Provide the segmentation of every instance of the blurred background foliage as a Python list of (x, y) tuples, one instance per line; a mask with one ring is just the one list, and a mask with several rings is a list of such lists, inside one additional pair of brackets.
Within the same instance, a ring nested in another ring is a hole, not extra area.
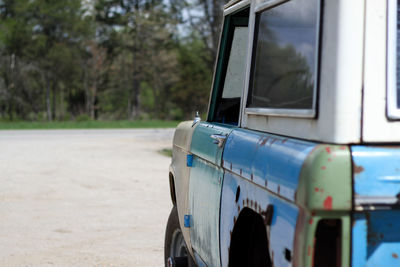
[(222, 7), (228, 1), (222, 0), (0, 0), (0, 121), (30, 121), (139, 120), (148, 119), (179, 120), (193, 118), (196, 109), (205, 114), (207, 106), (222, 19)]

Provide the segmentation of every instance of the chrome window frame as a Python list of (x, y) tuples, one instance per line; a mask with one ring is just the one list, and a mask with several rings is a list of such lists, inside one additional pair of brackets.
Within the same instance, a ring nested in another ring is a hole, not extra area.
[(400, 119), (400, 109), (397, 105), (397, 98), (399, 97), (397, 94), (397, 30), (397, 9), (398, 5), (397, 0), (388, 0), (387, 17), (387, 75), (387, 114), (387, 118), (396, 120)]
[(256, 24), (255, 26), (256, 21), (255, 17), (265, 11), (294, 0), (268, 0), (264, 2), (256, 4), (256, 5), (250, 15), (251, 27), (249, 30), (252, 31), (252, 37), (251, 41), (253, 45), (251, 45), (249, 68), (250, 67), (249, 79), (247, 79), (247, 83), (246, 90), (243, 101), (245, 106), (244, 113), (247, 115), (256, 115), (275, 116), (286, 117), (309, 118), (317, 118), (317, 106), (319, 82), (320, 75), (319, 70), (320, 70), (321, 42), (322, 31), (321, 24), (322, 13), (321, 9), (323, 0), (318, 0), (317, 11), (318, 9), (316, 28), (316, 38), (315, 43), (316, 47), (315, 56), (315, 82), (313, 92), (313, 101), (311, 109), (282, 109), (276, 108), (254, 107), (253, 108), (247, 107), (247, 103), (250, 90), (254, 85), (250, 84), (252, 75), (254, 75), (253, 61), (255, 60), (255, 51), (256, 47), (254, 43)]

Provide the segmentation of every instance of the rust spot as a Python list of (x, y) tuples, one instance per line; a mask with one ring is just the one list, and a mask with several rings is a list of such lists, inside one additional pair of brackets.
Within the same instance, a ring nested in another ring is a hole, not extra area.
[(314, 192), (319, 192), (319, 188), (317, 187), (316, 186), (314, 190), (316, 191)]
[(364, 171), (364, 167), (353, 164), (353, 169), (355, 174), (358, 174)]
[(315, 216), (316, 214), (316, 212), (314, 210), (312, 213), (311, 211), (311, 216)]
[(393, 253), (392, 252), (392, 257), (396, 259), (398, 259), (399, 256), (397, 255), (399, 254)]
[(253, 174), (251, 172), (251, 177), (250, 177), (252, 181), (253, 179)]
[(310, 226), (313, 222), (313, 218), (310, 218), (309, 221)]
[(270, 144), (271, 145), (272, 145), (278, 140), (274, 138), (273, 138)]
[(269, 138), (268, 137), (263, 139), (262, 140), (260, 144), (260, 146), (265, 146), (265, 145), (268, 141)]
[(347, 147), (346, 146), (342, 146), (338, 149), (342, 150), (346, 150)]
[(239, 205), (238, 207), (238, 211), (239, 213), (241, 209)]
[(328, 158), (328, 161), (331, 162), (333, 160), (330, 158)]
[(322, 166), (321, 168), (322, 170), (326, 170), (326, 166)]
[(331, 154), (331, 148), (329, 147), (325, 147), (326, 152), (329, 154)]
[(331, 210), (332, 208), (332, 202), (333, 200), (331, 196), (327, 196), (329, 197), (325, 197), (327, 198), (325, 199), (323, 204), (325, 209), (327, 210)]
[(247, 197), (246, 201), (247, 207), (249, 204), (249, 199)]
[(287, 142), (289, 140), (286, 138), (282, 140), (282, 142), (283, 144)]
[(243, 206), (245, 206), (245, 200), (243, 198)]
[(323, 193), (324, 193), (324, 189), (322, 188), (320, 188), (320, 192)]
[(307, 249), (307, 256), (311, 256), (311, 246), (309, 245)]

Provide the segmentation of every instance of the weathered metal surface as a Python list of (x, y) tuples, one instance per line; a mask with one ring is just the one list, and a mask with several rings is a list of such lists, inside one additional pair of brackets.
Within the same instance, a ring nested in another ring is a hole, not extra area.
[(313, 266), (313, 262), (315, 247), (315, 240), (314, 235), (319, 221), (323, 219), (340, 219), (342, 223), (341, 266), (348, 266), (350, 263), (350, 213), (352, 209), (352, 185), (351, 158), (349, 148), (345, 146), (318, 145), (310, 152), (305, 161), (300, 175), (298, 189), (296, 193), (296, 202), (300, 209), (299, 219), (297, 223), (296, 230), (294, 261), (294, 266)]
[(324, 211), (338, 210), (349, 211), (352, 209), (352, 184), (351, 161), (350, 149), (346, 146), (317, 145), (311, 152), (304, 163), (299, 179), (299, 184), (296, 196), (296, 204), (311, 212), (319, 210)]
[[(241, 211), (245, 208), (249, 208), (263, 216), (266, 226), (267, 235), (269, 240), (270, 254), (272, 260), (275, 266), (291, 266), (291, 262), (285, 258), (286, 249), (293, 253), (293, 248), (295, 232), (296, 222), (298, 214), (298, 208), (293, 204), (281, 198), (261, 187), (255, 185), (255, 184), (232, 173), (226, 172), (224, 177), (222, 198), (221, 207), (221, 228), (220, 226), (221, 235), (220, 239), (221, 245), (221, 266), (228, 267), (230, 241), (233, 228)], [(273, 206), (272, 218), (268, 218), (268, 214), (267, 210), (269, 205)], [(236, 201), (238, 187), (240, 187), (240, 194)]]
[(219, 146), (214, 143), (214, 139), (210, 136), (215, 135), (228, 135), (232, 129), (232, 126), (224, 126), (217, 124), (203, 122), (198, 123), (193, 135), (191, 146), (191, 153), (212, 163), (217, 165), (221, 165), (221, 159), (223, 148), (223, 146)]
[(192, 127), (192, 121), (187, 121), (179, 124), (175, 132), (173, 140), (173, 154), (172, 161), (170, 167), (170, 171), (174, 177), (174, 181), (176, 198), (179, 220), (181, 229), (185, 240), (188, 247), (189, 253), (191, 253), (191, 244), (190, 239), (189, 228), (184, 228), (184, 215), (189, 213), (189, 196), (187, 192), (189, 191), (190, 169), (187, 165), (187, 156), (190, 148), (190, 144), (192, 139), (192, 134), (196, 127)]
[(352, 258), (352, 267), (371, 266), (400, 266), (400, 210), (386, 210), (384, 211), (374, 211), (362, 213), (356, 213), (353, 218), (353, 223), (352, 234), (353, 238), (352, 249), (353, 253)]
[(304, 163), (308, 155), (316, 145), (315, 143), (307, 142), (294, 139), (290, 139), (274, 135), (241, 129), (237, 129), (230, 134), (226, 142), (223, 158), (223, 167), (228, 170), (269, 190), (289, 200), (294, 201), (300, 175)]
[(325, 211), (309, 212), (300, 208), (295, 233), (293, 259), (293, 267), (313, 267), (316, 247), (315, 239), (315, 235), (317, 228), (319, 222), (324, 219), (339, 219), (341, 222), (342, 228), (340, 248), (341, 262), (341, 266), (350, 266), (351, 230), (351, 225), (350, 212), (334, 211), (327, 212)]
[(400, 146), (396, 147), (385, 147), (363, 146), (352, 146), (354, 184), (355, 202), (357, 209), (384, 208), (393, 205), (398, 205), (398, 196), (400, 192)]
[(173, 141), (173, 145), (180, 148), (185, 151), (189, 151), (192, 139), (192, 135), (194, 130), (196, 127), (192, 127), (192, 125), (193, 121), (184, 121), (186, 122), (181, 122), (177, 127), (174, 134)]
[[(250, 196), (248, 204), (246, 199), (244, 205), (258, 205), (259, 213), (266, 208), (266, 203), (274, 203), (274, 210), (278, 214), (282, 212), (286, 214), (286, 221), (295, 220), (293, 224), (281, 224), (282, 228), (278, 227), (270, 229), (286, 229), (286, 233), (279, 233), (282, 239), (289, 240), (296, 245), (286, 246), (279, 255), (274, 253), (275, 266), (285, 266), (289, 263), (285, 258), (286, 248), (292, 252), (294, 266), (313, 266), (314, 236), (318, 222), (322, 219), (340, 219), (342, 223), (342, 252), (342, 267), (350, 264), (350, 214), (352, 207), (352, 187), (351, 156), (348, 146), (324, 145), (268, 134), (239, 129), (235, 129), (228, 137), (223, 156), (223, 167), (227, 170), (225, 174), (221, 207), (221, 246), (222, 266), (226, 266), (228, 258), (227, 249), (230, 243), (230, 234), (241, 208), (241, 202), (235, 203), (235, 195), (239, 185), (242, 199), (246, 193)], [(280, 230), (271, 230), (271, 245), (273, 250), (283, 248), (282, 244), (274, 243), (272, 232)], [(294, 207), (296, 212), (288, 212), (287, 207)]]
[(190, 176), (189, 198), (190, 204), (190, 214), (192, 217), (192, 223), (190, 231), (192, 246), (195, 251), (209, 267), (216, 266), (220, 266), (219, 235), (219, 227), (220, 205), (223, 174), (223, 170), (220, 166), (224, 144), (220, 145), (216, 144), (211, 136), (216, 135), (221, 135), (228, 136), (233, 127), (229, 126), (225, 127), (218, 124), (203, 122), (198, 123), (193, 135), (191, 147), (191, 152), (194, 156)]
[(192, 220), (190, 232), (192, 247), (209, 267), (216, 266), (220, 266), (219, 239), (219, 227), (220, 201), (222, 184), (223, 172), (222, 168), (216, 166), (196, 156), (195, 155), (191, 172), (189, 193), (190, 201), (190, 212)]

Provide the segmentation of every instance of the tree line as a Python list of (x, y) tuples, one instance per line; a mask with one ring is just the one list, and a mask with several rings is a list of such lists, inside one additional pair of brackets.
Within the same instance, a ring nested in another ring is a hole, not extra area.
[(226, 0), (26, 0), (0, 0), (0, 120), (59, 120), (82, 119), (185, 119), (193, 117), (195, 111), (205, 112), (207, 105), (222, 18), (222, 9)]

